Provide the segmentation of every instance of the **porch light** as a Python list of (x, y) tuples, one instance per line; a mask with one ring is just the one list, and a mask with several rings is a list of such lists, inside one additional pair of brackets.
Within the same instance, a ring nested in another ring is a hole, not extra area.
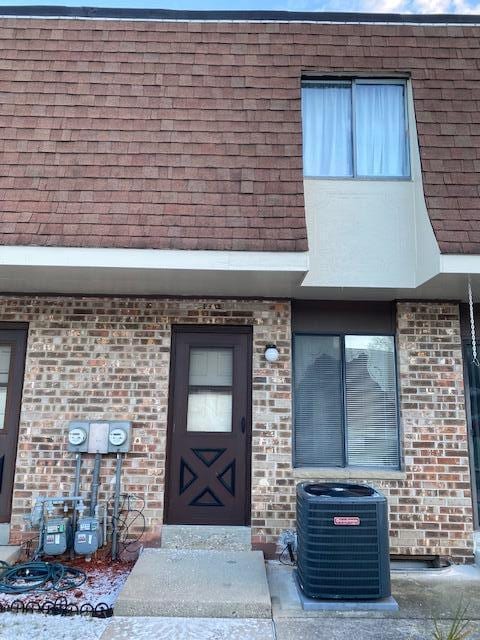
[(267, 344), (265, 350), (264, 354), (265, 358), (268, 362), (272, 363), (277, 361), (279, 357), (279, 352), (275, 344)]

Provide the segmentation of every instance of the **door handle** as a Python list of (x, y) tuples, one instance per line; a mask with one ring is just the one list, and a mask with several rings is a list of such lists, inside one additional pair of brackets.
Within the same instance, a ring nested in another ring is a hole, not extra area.
[(242, 417), (241, 422), (241, 428), (242, 434), (244, 434), (246, 430), (246, 421), (245, 417)]

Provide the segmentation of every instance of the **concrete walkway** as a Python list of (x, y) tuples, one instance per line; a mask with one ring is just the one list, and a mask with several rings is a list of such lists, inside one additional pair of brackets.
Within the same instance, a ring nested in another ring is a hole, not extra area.
[(454, 567), (442, 570), (399, 572), (392, 572), (392, 594), (399, 604), (399, 610), (390, 612), (360, 612), (303, 611), (293, 579), (293, 569), (275, 562), (267, 562), (267, 573), (272, 601), (273, 619), (294, 618), (360, 618), (364, 617), (382, 619), (452, 619), (459, 606), (468, 606), (469, 617), (480, 621), (480, 569), (474, 566)]
[[(185, 561), (188, 575), (181, 570), (179, 575), (183, 576), (175, 586), (178, 599), (174, 605), (175, 617), (115, 617), (104, 632), (101, 640), (143, 640), (154, 637), (170, 639), (221, 640), (340, 640), (353, 637), (357, 640), (433, 640), (435, 619), (442, 630), (448, 630), (459, 606), (468, 606), (467, 616), (470, 620), (468, 640), (480, 640), (480, 569), (475, 566), (426, 571), (392, 572), (392, 592), (399, 605), (398, 612), (324, 611), (303, 611), (293, 579), (293, 569), (276, 562), (267, 562), (268, 585), (271, 597), (271, 617), (261, 619), (255, 609), (242, 619), (240, 609), (236, 608), (238, 618), (218, 617), (200, 618), (202, 609), (181, 618), (181, 600), (197, 598), (193, 595), (199, 589), (204, 591), (207, 599), (214, 607), (211, 612), (222, 611), (219, 601), (235, 582), (237, 600), (241, 591), (254, 601), (250, 571), (238, 572), (238, 566), (230, 563), (231, 574), (229, 578), (217, 575), (212, 565), (203, 577), (203, 587), (194, 577), (199, 568), (191, 566), (191, 561), (198, 553), (192, 554), (187, 551), (177, 551), (177, 562)], [(152, 571), (151, 557), (147, 554), (143, 563)], [(167, 580), (165, 586), (166, 592), (173, 587)], [(134, 590), (141, 582), (141, 571), (138, 582), (134, 583)], [(156, 594), (142, 594), (154, 600)], [(266, 611), (264, 602), (260, 610)]]
[(453, 567), (445, 570), (418, 572), (392, 572), (392, 593), (399, 605), (398, 612), (359, 612), (303, 611), (293, 580), (292, 568), (270, 561), (267, 565), (267, 572), (272, 601), (272, 612), (277, 640), (342, 640), (353, 637), (357, 640), (433, 640), (433, 621), (437, 620), (443, 630), (448, 629), (459, 607), (468, 606), (467, 616), (470, 620), (468, 640), (480, 640), (480, 571), (478, 567)]
[(265, 618), (141, 617), (122, 617), (117, 615), (108, 620), (51, 617), (38, 614), (0, 614), (0, 638), (16, 640), (50, 640), (55, 637), (64, 640), (150, 640), (155, 637), (170, 640), (352, 640), (433, 640), (433, 620), (437, 619), (443, 630), (448, 629), (460, 603), (469, 604), (468, 617), (472, 620), (466, 640), (480, 640), (480, 570), (475, 567), (459, 567), (441, 571), (392, 573), (392, 591), (400, 606), (398, 612), (377, 613), (369, 612), (304, 612), (293, 584), (292, 569), (271, 561), (267, 565), (270, 591), (272, 595), (272, 617)]
[(120, 617), (114, 618), (102, 635), (100, 640), (151, 640), (156, 638), (170, 640), (275, 640), (275, 634), (272, 620), (252, 619), (210, 618), (199, 618), (139, 617), (131, 618)]

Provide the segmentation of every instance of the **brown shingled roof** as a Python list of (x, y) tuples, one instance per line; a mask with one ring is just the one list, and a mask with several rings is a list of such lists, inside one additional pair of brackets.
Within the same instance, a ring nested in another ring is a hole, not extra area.
[(427, 205), (442, 252), (480, 253), (480, 204), (478, 180), (480, 165), (480, 28), (476, 26), (417, 26), (413, 25), (135, 21), (1, 18), (0, 23), (0, 143), (1, 243), (27, 245), (295, 251), (306, 250), (301, 151), (300, 86), (302, 73), (315, 71), (411, 73)]

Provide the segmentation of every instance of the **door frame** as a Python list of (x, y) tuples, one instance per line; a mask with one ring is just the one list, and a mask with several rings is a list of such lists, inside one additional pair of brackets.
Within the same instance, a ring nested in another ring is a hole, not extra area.
[(471, 339), (462, 338), (462, 364), (465, 410), (468, 449), (469, 471), (471, 490), (473, 525), (474, 530), (480, 530), (480, 521), (478, 503), (478, 493), (476, 481), (474, 448), (472, 424), (472, 415), (470, 393), (470, 381), (467, 360), (466, 348), (473, 345)]
[[(20, 419), (22, 404), (28, 337), (28, 323), (22, 323), (0, 322), (0, 339), (3, 332), (9, 332), (17, 334), (10, 342), (14, 347), (10, 364), (9, 379), (7, 389), (7, 401), (5, 411), (5, 418), (11, 414), (12, 422), (15, 433), (11, 453), (13, 457), (13, 473), (6, 483), (4, 478), (0, 478), (0, 481), (3, 486), (7, 484), (9, 493), (8, 502), (8, 506), (3, 517), (0, 513), (0, 523), (7, 524), (11, 521), (12, 503), (15, 485), (16, 463), (20, 425)], [(4, 468), (3, 473), (7, 472)]]
[(173, 424), (174, 420), (173, 397), (175, 377), (177, 335), (188, 333), (200, 333), (204, 335), (211, 333), (226, 334), (245, 334), (249, 337), (247, 351), (247, 400), (245, 448), (246, 453), (245, 470), (245, 526), (249, 526), (251, 522), (251, 494), (252, 446), (252, 433), (253, 429), (252, 412), (252, 399), (253, 337), (253, 325), (224, 325), (179, 324), (171, 326), (171, 339), (168, 396), (168, 410), (165, 454), (164, 489), (164, 505), (162, 522), (168, 525), (167, 518), (171, 497), (168, 469), (172, 455), (173, 439)]

